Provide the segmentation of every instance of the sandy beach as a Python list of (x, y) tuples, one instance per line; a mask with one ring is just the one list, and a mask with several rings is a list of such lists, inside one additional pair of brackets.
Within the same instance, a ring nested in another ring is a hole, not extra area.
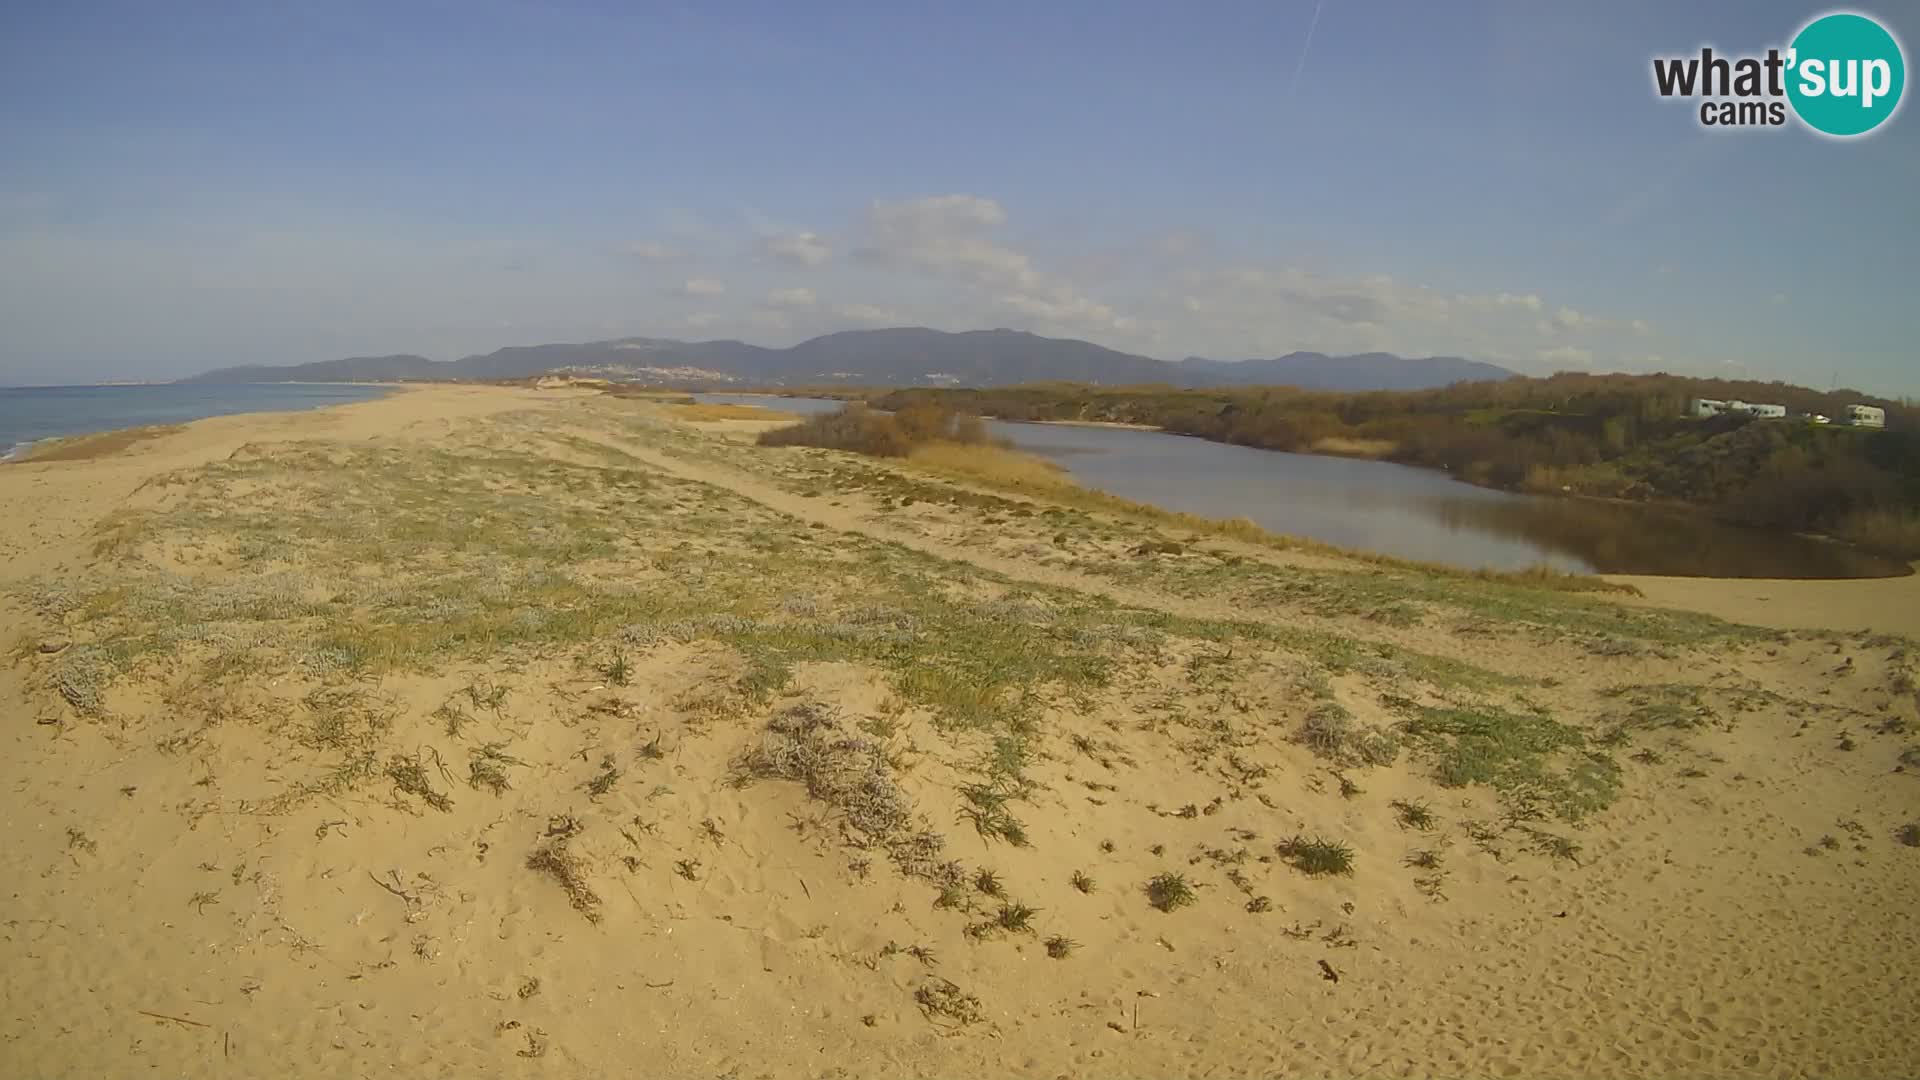
[(335, 409), (203, 419), (86, 457), (0, 466), (0, 701), (7, 702), (0, 1060), (14, 1076), (1427, 1077), (1914, 1077), (1920, 898), (1920, 577), (1851, 583), (1632, 579), (1644, 596), (1560, 591), (1304, 554), (836, 452), (752, 447), (753, 420), (694, 421), (672, 405), (582, 390), (436, 385)]

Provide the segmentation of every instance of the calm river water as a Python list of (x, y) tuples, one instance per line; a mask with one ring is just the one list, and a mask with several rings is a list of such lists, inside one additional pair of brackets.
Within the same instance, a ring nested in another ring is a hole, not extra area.
[[(1252, 449), (1151, 431), (992, 421), (989, 428), (1022, 449), (1057, 461), (1082, 485), (1140, 502), (1209, 517), (1245, 517), (1272, 531), (1405, 558), (1471, 568), (1522, 569), (1543, 564), (1575, 572), (1727, 577), (1831, 578), (1890, 576), (1907, 573), (1908, 566), (1837, 544), (1723, 524), (1682, 510), (1494, 491), (1459, 482), (1442, 472), (1382, 462)], [(702, 394), (700, 400), (764, 405), (795, 412), (831, 411), (844, 403), (821, 399)]]

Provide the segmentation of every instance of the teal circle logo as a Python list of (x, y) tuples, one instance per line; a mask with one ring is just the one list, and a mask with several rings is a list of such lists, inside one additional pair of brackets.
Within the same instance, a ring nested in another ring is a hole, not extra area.
[(1836, 138), (1864, 135), (1888, 120), (1897, 110), (1904, 87), (1904, 60), (1900, 46), (1892, 34), (1873, 19), (1853, 13), (1835, 13), (1818, 18), (1802, 29), (1790, 44), (1786, 93), (1797, 116), (1813, 130)]

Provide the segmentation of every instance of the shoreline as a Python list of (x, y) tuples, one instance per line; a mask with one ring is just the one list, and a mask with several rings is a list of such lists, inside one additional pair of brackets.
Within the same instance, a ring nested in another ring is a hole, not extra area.
[[(1595, 592), (1590, 595), (1626, 605), (1697, 611), (1737, 622), (1783, 629), (1865, 629), (1920, 637), (1920, 563), (1909, 563), (1908, 574), (1874, 578), (1755, 578), (1597, 573), (1585, 576), (1641, 590), (1640, 598), (1624, 593)], [(392, 392), (375, 397), (299, 409), (220, 414), (184, 422), (124, 447), (79, 460), (45, 461), (30, 456), (0, 464), (0, 476), (33, 477), (99, 472), (148, 471), (141, 463), (150, 456), (194, 458), (205, 444), (236, 445), (307, 423), (322, 427), (357, 412), (392, 405), (404, 396), (509, 396), (538, 402), (559, 396), (555, 391), (472, 383), (378, 383)], [(1431, 571), (1470, 579), (1476, 571), (1458, 567), (1434, 567), (1355, 549), (1304, 541), (1309, 552), (1363, 566), (1395, 566), (1410, 572)], [(36, 445), (57, 447), (63, 443), (124, 435), (136, 426), (42, 441)], [(1153, 504), (1141, 504), (1154, 510), (1178, 514)], [(1067, 426), (1096, 426), (1091, 422), (1068, 422)], [(250, 431), (253, 436), (235, 441), (237, 433)], [(757, 395), (776, 400), (789, 395)]]
[[(1192, 538), (1187, 524), (1037, 490), (1022, 498), (889, 459), (757, 446), (659, 405), (584, 392), (457, 385), (322, 409), (205, 418), (120, 454), (0, 473), (0, 617), (15, 633), (0, 689), (14, 716), (0, 777), (17, 830), (0, 857), (20, 929), (0, 940), (17, 1073), (118, 1076), (136, 1039), (143, 1069), (290, 1076), (527, 1071), (618, 1076), (641, 1053), (669, 1075), (785, 1075), (798, 1057), (855, 1076), (1203, 1074), (1738, 1075), (1747, 1060), (1821, 1076), (1915, 1076), (1920, 1050), (1902, 1038), (1903, 976), (1920, 958), (1903, 916), (1920, 881), (1912, 774), (1918, 656), (1904, 641), (1843, 634), (1777, 634), (1633, 601), (1425, 573), (1369, 573), (1349, 560)], [(1821, 583), (1787, 602), (1829, 617), (1879, 591)]]
[[(347, 400), (326, 402), (292, 408), (274, 408), (220, 412), (173, 421), (135, 424), (59, 433), (13, 443), (10, 449), (0, 456), (0, 466), (29, 464), (49, 461), (45, 455), (91, 440), (115, 440), (131, 436), (130, 442), (156, 437), (211, 420), (233, 417), (317, 412), (382, 400), (414, 387), (408, 384), (355, 383), (206, 384), (237, 386), (265, 386), (282, 385), (378, 387), (384, 393)], [(189, 384), (172, 383), (141, 383), (137, 384), (81, 384), (53, 387), (11, 387), (7, 390), (140, 389)], [(134, 435), (140, 432), (152, 432), (147, 435)]]
[(1639, 589), (1639, 598), (1623, 594), (1608, 597), (1622, 604), (1694, 611), (1737, 623), (1783, 630), (1859, 631), (1897, 634), (1920, 641), (1920, 563), (1911, 563), (1912, 572), (1902, 576), (1847, 579), (1714, 578), (1646, 575), (1599, 575), (1605, 580)]
[[(1143, 431), (1196, 440), (1221, 446), (1236, 446), (1268, 453), (1380, 463), (1441, 476), (1473, 488), (1523, 498), (1577, 501), (1690, 518), (1724, 528), (1768, 536), (1783, 535), (1777, 531), (1728, 520), (1702, 507), (1673, 499), (1636, 499), (1569, 491), (1540, 491), (1478, 482), (1446, 468), (1396, 461), (1381, 453), (1356, 451), (1344, 452), (1331, 446), (1288, 450), (1234, 443), (1148, 424), (1110, 421), (1060, 420), (1019, 420), (983, 413), (981, 417), (1001, 423)], [(1898, 580), (1920, 574), (1920, 561), (1880, 551), (1830, 534), (1795, 532), (1784, 535), (1848, 549), (1873, 559), (1907, 566), (1901, 571), (1863, 577), (1752, 579), (1702, 576), (1699, 580), (1875, 581)], [(1628, 575), (1593, 570), (1592, 576), (1607, 578), (1640, 576), (1692, 579), (1682, 575)]]

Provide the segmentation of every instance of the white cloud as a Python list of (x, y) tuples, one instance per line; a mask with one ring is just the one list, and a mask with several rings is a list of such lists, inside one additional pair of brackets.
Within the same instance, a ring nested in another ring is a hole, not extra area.
[(855, 251), (860, 260), (972, 286), (993, 305), (1025, 315), (1042, 331), (1096, 335), (1128, 331), (1116, 324), (1118, 317), (1113, 305), (1084, 294), (1063, 276), (1043, 272), (1026, 253), (998, 240), (994, 232), (1008, 220), (1005, 209), (995, 200), (961, 193), (899, 201), (875, 201), (867, 210), (864, 245)]
[(796, 231), (776, 234), (762, 239), (761, 250), (768, 256), (789, 265), (811, 267), (822, 265), (831, 259), (833, 252), (832, 244), (827, 239), (812, 231)]
[(950, 195), (891, 202), (878, 200), (869, 207), (866, 224), (870, 243), (859, 253), (867, 259), (991, 285), (1027, 288), (1040, 284), (1040, 277), (1026, 254), (995, 242), (989, 234), (1006, 220), (1005, 211), (997, 201), (968, 195)]
[(1645, 336), (1651, 333), (1651, 327), (1646, 321), (1639, 319), (1634, 319), (1629, 324), (1630, 328), (1634, 334), (1641, 336)]
[(844, 319), (863, 324), (878, 326), (898, 325), (910, 320), (893, 309), (870, 304), (839, 304), (833, 310), (834, 314)]
[(766, 304), (771, 307), (792, 309), (799, 308), (808, 308), (814, 306), (817, 299), (815, 294), (811, 289), (799, 287), (773, 290), (766, 296)]
[(1558, 368), (1573, 367), (1586, 367), (1591, 364), (1592, 354), (1589, 350), (1563, 345), (1537, 352), (1537, 358), (1544, 363)]
[(688, 315), (682, 320), (685, 325), (690, 328), (700, 329), (712, 326), (718, 322), (719, 318), (716, 314), (709, 312), (703, 312)]
[(1049, 296), (1010, 294), (1001, 297), (999, 302), (1006, 307), (1046, 322), (1057, 323), (1075, 323), (1082, 322), (1113, 327), (1117, 321), (1114, 310), (1109, 306), (1075, 294), (1068, 290), (1060, 290)]
[(721, 280), (709, 278), (693, 278), (685, 281), (681, 289), (682, 294), (689, 297), (706, 297), (722, 295), (726, 290), (725, 285)]
[(685, 252), (672, 246), (656, 242), (636, 242), (624, 246), (618, 249), (618, 253), (635, 259), (660, 262), (676, 260), (684, 256)]

